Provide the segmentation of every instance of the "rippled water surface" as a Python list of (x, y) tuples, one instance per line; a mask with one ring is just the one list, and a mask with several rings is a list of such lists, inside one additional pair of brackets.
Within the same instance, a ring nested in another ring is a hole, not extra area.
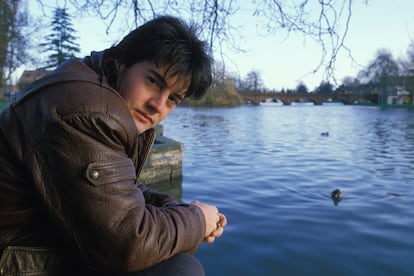
[[(217, 205), (230, 221), (224, 235), (213, 244), (203, 244), (196, 254), (205, 266), (207, 275), (414, 275), (414, 110), (401, 108), (396, 109), (386, 108), (347, 106), (245, 106), (231, 109), (203, 109), (177, 108), (169, 118), (163, 122), (165, 136), (184, 143), (183, 178), (183, 201), (190, 201), (194, 199)], [(331, 198), (331, 191), (337, 188), (343, 192), (343, 199), (336, 205)]]

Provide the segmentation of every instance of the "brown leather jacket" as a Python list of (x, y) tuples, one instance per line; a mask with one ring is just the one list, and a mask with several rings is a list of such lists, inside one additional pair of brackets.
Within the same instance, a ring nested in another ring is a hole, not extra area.
[(154, 133), (152, 129), (139, 136), (122, 97), (107, 84), (105, 76), (100, 76), (99, 57), (88, 58), (88, 63), (72, 60), (62, 65), (50, 75), (22, 91), (13, 102), (4, 109), (0, 116), (0, 251), (9, 246), (42, 247), (53, 247), (70, 259), (78, 258), (89, 266), (97, 266), (126, 271), (141, 270), (181, 252), (194, 252), (205, 236), (205, 223), (201, 210), (196, 206), (176, 203), (167, 196), (156, 193), (143, 186), (136, 186), (137, 178), (153, 142)]

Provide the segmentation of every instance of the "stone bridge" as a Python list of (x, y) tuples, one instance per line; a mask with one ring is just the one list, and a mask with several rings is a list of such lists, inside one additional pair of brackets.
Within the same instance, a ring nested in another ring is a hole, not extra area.
[(254, 93), (241, 93), (241, 95), (245, 101), (255, 104), (259, 104), (261, 102), (281, 102), (285, 105), (291, 105), (292, 102), (312, 102), (316, 105), (320, 105), (325, 102), (341, 102), (344, 104), (352, 104), (358, 101), (366, 102), (377, 103), (378, 95), (376, 94), (357, 95), (353, 94), (335, 93), (330, 94), (316, 93)]

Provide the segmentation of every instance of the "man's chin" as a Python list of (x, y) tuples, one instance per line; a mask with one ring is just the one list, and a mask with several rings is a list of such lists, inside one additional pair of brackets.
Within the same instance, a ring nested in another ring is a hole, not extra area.
[(139, 135), (140, 134), (144, 133), (144, 132), (153, 127), (154, 126), (146, 126), (140, 125), (136, 125)]
[(141, 134), (145, 132), (145, 131), (149, 129), (149, 128), (142, 125), (140, 125), (136, 124), (136, 127), (139, 134)]

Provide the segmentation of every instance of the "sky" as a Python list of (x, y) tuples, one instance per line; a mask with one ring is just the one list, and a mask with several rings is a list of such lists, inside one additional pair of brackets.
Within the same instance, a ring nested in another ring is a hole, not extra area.
[[(323, 68), (315, 73), (312, 73), (319, 63), (321, 57), (320, 46), (310, 39), (305, 38), (300, 34), (291, 34), (287, 35), (275, 33), (269, 36), (263, 36), (258, 34), (256, 27), (252, 20), (245, 18), (252, 12), (248, 9), (236, 16), (232, 20), (236, 26), (243, 28), (243, 40), (239, 45), (245, 52), (235, 52), (226, 49), (224, 61), (227, 71), (234, 73), (244, 78), (249, 71), (254, 70), (260, 73), (265, 88), (278, 90), (296, 87), (302, 81), (311, 91), (324, 80), (324, 72)], [(414, 0), (369, 0), (367, 5), (363, 4), (364, 0), (354, 0), (350, 25), (345, 44), (351, 51), (354, 61), (350, 59), (345, 51), (340, 52), (335, 67), (335, 77), (339, 85), (344, 77), (356, 77), (359, 71), (373, 61), (379, 49), (386, 49), (390, 51), (395, 59), (405, 59), (410, 42), (414, 40)], [(107, 48), (126, 34), (112, 31), (108, 37), (105, 33), (106, 27), (99, 19), (88, 17), (80, 17), (76, 16), (73, 20), (81, 50), (80, 56), (88, 55), (92, 50), (102, 50)], [(29, 11), (38, 11), (37, 5)], [(43, 0), (53, 3), (57, 0)]]
[[(414, 40), (414, 0), (371, 0), (368, 5), (363, 5), (360, 1), (354, 5), (349, 30), (345, 42), (350, 49), (357, 64), (348, 57), (346, 52), (342, 52), (337, 60), (335, 76), (340, 83), (347, 76), (356, 77), (357, 73), (375, 59), (376, 54), (379, 49), (389, 49), (395, 59), (405, 58), (409, 44)], [(232, 59), (236, 60), (242, 76), (254, 67), (259, 70), (266, 87), (278, 90), (285, 88), (293, 88), (297, 86), (298, 82), (303, 81), (311, 89), (319, 85), (323, 78), (324, 71), (320, 70), (316, 75), (311, 73), (320, 62), (320, 47), (309, 39), (304, 40), (302, 35), (290, 35), (287, 39), (283, 36), (261, 37), (251, 31), (245, 39), (248, 53), (243, 55), (238, 54)]]

